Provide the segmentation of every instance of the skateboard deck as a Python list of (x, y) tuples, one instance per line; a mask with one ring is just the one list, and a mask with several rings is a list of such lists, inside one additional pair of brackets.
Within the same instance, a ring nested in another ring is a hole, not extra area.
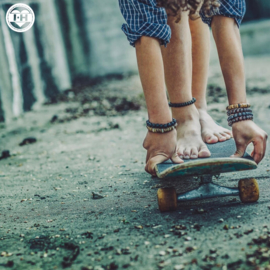
[(214, 175), (222, 173), (229, 172), (248, 170), (256, 169), (257, 165), (254, 161), (252, 157), (246, 153), (242, 158), (231, 158), (230, 156), (234, 154), (236, 150), (235, 141), (231, 139), (224, 142), (219, 142), (215, 144), (206, 144), (211, 153), (211, 157), (207, 158), (202, 158), (186, 160), (181, 164), (175, 164), (170, 160), (160, 164), (157, 164), (155, 169), (158, 177), (161, 178), (183, 176), (194, 176), (205, 175), (209, 174)]

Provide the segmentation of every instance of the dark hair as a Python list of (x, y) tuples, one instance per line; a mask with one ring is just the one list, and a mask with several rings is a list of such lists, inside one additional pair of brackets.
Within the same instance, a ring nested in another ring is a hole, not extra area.
[(176, 18), (176, 22), (179, 22), (181, 19), (181, 11), (190, 11), (189, 15), (191, 19), (196, 19), (200, 17), (199, 13), (201, 9), (205, 16), (210, 17), (213, 15), (213, 11), (217, 9), (220, 5), (219, 1), (217, 0), (157, 0), (157, 3), (159, 7), (164, 7), (166, 10), (169, 16), (175, 16)]

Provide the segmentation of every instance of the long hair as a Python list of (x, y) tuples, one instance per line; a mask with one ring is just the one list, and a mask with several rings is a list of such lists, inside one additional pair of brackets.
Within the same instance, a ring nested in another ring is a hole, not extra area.
[(172, 16), (176, 17), (176, 22), (179, 22), (181, 19), (181, 11), (189, 11), (189, 15), (191, 19), (196, 19), (200, 17), (199, 12), (201, 11), (203, 12), (205, 16), (210, 17), (213, 15), (213, 11), (214, 11), (219, 8), (220, 5), (219, 0), (157, 0), (157, 3), (159, 7), (164, 7), (166, 10), (169, 16)]

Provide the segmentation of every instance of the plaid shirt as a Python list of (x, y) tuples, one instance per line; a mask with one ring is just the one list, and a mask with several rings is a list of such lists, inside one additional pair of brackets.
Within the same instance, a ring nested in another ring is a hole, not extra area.
[(171, 30), (167, 23), (167, 15), (165, 9), (157, 7), (156, 0), (119, 0), (119, 5), (123, 16), (127, 23), (122, 25), (122, 30), (126, 35), (131, 45), (135, 47), (135, 42), (142, 36), (154, 37), (160, 40), (161, 45), (165, 45), (170, 41), (171, 35)]
[[(246, 4), (245, 0), (220, 0), (220, 7), (214, 11), (212, 13), (213, 16), (217, 15), (221, 15), (227, 17), (234, 18), (239, 28), (246, 11)], [(213, 17), (207, 17), (202, 13), (204, 12), (200, 12), (201, 17), (203, 21), (204, 22), (211, 26), (212, 18)]]
[[(160, 44), (165, 46), (169, 43), (171, 36), (171, 30), (167, 23), (167, 16), (166, 12), (164, 8), (157, 7), (156, 0), (119, 0), (119, 4), (121, 12), (126, 22), (126, 23), (122, 25), (122, 29), (131, 45), (135, 47), (135, 43), (141, 36), (147, 36), (156, 38), (160, 40)], [(213, 16), (218, 15), (234, 18), (239, 27), (246, 11), (246, 7), (245, 0), (220, 0), (221, 5), (219, 9), (211, 11)], [(207, 17), (201, 12), (201, 19), (211, 27), (212, 17)]]

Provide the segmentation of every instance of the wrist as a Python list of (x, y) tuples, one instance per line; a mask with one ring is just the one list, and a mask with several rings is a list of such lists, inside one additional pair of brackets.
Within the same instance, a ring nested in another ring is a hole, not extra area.
[(167, 109), (159, 110), (153, 110), (148, 112), (149, 120), (152, 123), (166, 124), (172, 121), (172, 115), (168, 107)]
[(229, 105), (236, 104), (244, 104), (248, 103), (246, 98), (230, 98), (228, 99)]

